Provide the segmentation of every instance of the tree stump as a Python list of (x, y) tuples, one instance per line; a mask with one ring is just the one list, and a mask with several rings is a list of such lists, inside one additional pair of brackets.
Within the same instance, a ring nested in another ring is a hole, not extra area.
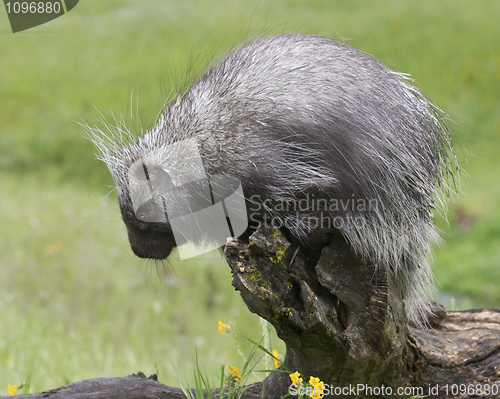
[[(340, 235), (334, 237), (329, 245), (322, 250), (318, 260), (302, 254), (277, 230), (262, 226), (245, 242), (235, 239), (229, 240), (225, 248), (225, 255), (233, 275), (233, 285), (241, 294), (249, 309), (270, 322), (286, 345), (287, 351), (283, 364), (291, 371), (299, 371), (304, 377), (313, 376), (318, 377), (327, 384), (332, 393), (329, 397), (376, 397), (378, 392), (396, 398), (408, 398), (415, 395), (425, 395), (431, 398), (488, 398), (499, 397), (500, 363), (500, 311), (484, 309), (461, 312), (445, 312), (439, 304), (434, 304), (434, 316), (428, 321), (433, 328), (421, 329), (407, 324), (404, 307), (395, 287), (382, 270), (368, 264), (355, 254)], [(186, 398), (180, 389), (163, 386), (153, 375), (148, 379), (141, 373), (129, 377), (86, 380), (41, 393), (17, 396), (21, 398), (163, 398)], [(291, 382), (287, 373), (272, 373), (263, 383), (249, 385), (242, 399), (261, 398), (276, 399), (287, 394)]]
[[(270, 322), (275, 328), (279, 337), (286, 343), (286, 354), (284, 365), (291, 371), (299, 370), (302, 375), (318, 377), (327, 384), (334, 386), (344, 386), (362, 384), (373, 386), (401, 384), (407, 333), (404, 309), (384, 271), (367, 264), (353, 252), (341, 236), (335, 236), (330, 245), (324, 248), (318, 262), (314, 264), (299, 256), (293, 256), (297, 251), (278, 230), (263, 227), (251, 236), (247, 245), (237, 240), (227, 242), (225, 254), (233, 274), (233, 284), (240, 292), (249, 309)], [(273, 384), (279, 395), (285, 395), (290, 385), (290, 377), (280, 374), (272, 377)], [(282, 380), (282, 385), (278, 390), (276, 386)]]

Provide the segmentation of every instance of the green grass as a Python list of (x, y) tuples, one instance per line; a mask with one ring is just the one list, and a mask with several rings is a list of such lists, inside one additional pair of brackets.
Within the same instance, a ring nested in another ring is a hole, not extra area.
[(348, 39), (352, 45), (370, 53), (396, 69), (412, 74), (421, 90), (450, 115), (460, 158), (468, 175), (461, 178), (461, 194), (449, 205), (449, 228), (442, 218), (437, 218), (447, 244), (435, 252), (435, 272), (442, 289), (461, 300), (458, 306), (500, 306), (500, 107), (499, 2), (455, 0), (362, 1), (277, 0), (272, 2), (207, 0), (193, 1), (84, 1), (68, 14), (45, 25), (12, 35), (4, 8), (0, 10), (0, 226), (0, 395), (7, 393), (7, 385), (28, 381), (35, 392), (84, 378), (126, 375), (140, 370), (150, 375), (157, 361), (162, 383), (179, 385), (169, 367), (171, 362), (190, 376), (196, 349), (209, 374), (217, 374), (221, 363), (242, 366), (231, 337), (217, 333), (217, 320), (235, 322), (240, 334), (258, 341), (260, 335), (259, 319), (250, 313), (232, 287), (229, 270), (220, 259), (171, 260), (171, 276), (157, 275), (155, 266), (132, 256), (113, 195), (105, 197), (112, 182), (104, 165), (93, 159), (94, 149), (75, 120), (95, 123), (101, 111), (106, 118), (119, 113), (139, 132), (138, 117), (145, 128), (150, 127), (170, 91), (194, 62), (193, 74), (237, 42), (264, 32), (297, 30)]
[[(230, 272), (220, 256), (213, 255), (193, 261), (174, 259), (162, 269), (144, 261), (139, 261), (131, 255), (114, 201), (75, 185), (61, 186), (26, 176), (22, 185), (11, 177), (2, 175), (3, 188), (15, 195), (2, 198), (1, 210), (3, 225), (12, 227), (8, 239), (1, 240), (2, 263), (0, 293), (0, 384), (2, 391), (9, 384), (13, 385), (27, 380), (35, 391), (86, 378), (126, 375), (140, 370), (151, 375), (157, 362), (162, 381), (176, 385), (176, 379), (171, 374), (171, 365), (185, 371), (191, 369), (196, 347), (202, 361), (218, 366), (222, 363), (239, 365), (242, 361), (229, 334), (220, 335), (216, 326), (220, 319), (234, 324), (239, 335), (257, 339), (261, 333), (258, 316), (250, 315), (238, 294), (232, 289)], [(243, 349), (250, 349), (252, 345), (242, 340)]]

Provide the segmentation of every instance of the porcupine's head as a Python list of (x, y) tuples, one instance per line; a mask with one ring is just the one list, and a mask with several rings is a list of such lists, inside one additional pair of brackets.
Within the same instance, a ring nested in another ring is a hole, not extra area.
[[(121, 121), (115, 121), (115, 126), (104, 123), (110, 134), (104, 134), (101, 129), (84, 126), (98, 150), (98, 158), (106, 163), (115, 181), (121, 213), (127, 229), (131, 248), (138, 257), (160, 260), (168, 257), (174, 247), (179, 247), (188, 242), (204, 249), (197, 253), (192, 253), (193, 249), (178, 249), (181, 259), (211, 250), (223, 246), (229, 236), (239, 235), (245, 231), (248, 223), (243, 193), (239, 181), (230, 175), (216, 174), (208, 175), (204, 167), (197, 141), (180, 132), (187, 132), (182, 127), (168, 125), (164, 113), (157, 122), (154, 128), (137, 138), (133, 137)], [(231, 214), (230, 224), (226, 221)]]
[(115, 182), (121, 215), (127, 228), (128, 236), (132, 251), (139, 257), (159, 260), (168, 258), (174, 247), (183, 243), (182, 237), (174, 237), (170, 219), (185, 207), (187, 192), (176, 192), (168, 196), (164, 195), (165, 191), (172, 193), (172, 187), (175, 183), (172, 178), (182, 179), (187, 174), (195, 174), (200, 165), (190, 159), (188, 148), (184, 145), (165, 145), (157, 141), (159, 136), (147, 133), (139, 139), (133, 136), (122, 121), (115, 119), (114, 125), (101, 121), (107, 131), (94, 127), (84, 126), (97, 149), (97, 157), (106, 163)]

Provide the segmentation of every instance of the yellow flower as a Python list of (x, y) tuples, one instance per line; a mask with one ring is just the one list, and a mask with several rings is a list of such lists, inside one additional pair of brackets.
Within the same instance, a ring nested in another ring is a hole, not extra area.
[(226, 332), (228, 333), (231, 332), (230, 326), (223, 323), (222, 320), (219, 320), (218, 325), (218, 330), (220, 334), (224, 334), (222, 333)]
[(293, 385), (294, 385), (298, 387), (299, 385), (303, 380), (304, 379), (300, 378), (300, 373), (297, 371), (289, 375), (291, 379)]
[(310, 385), (314, 388), (312, 393), (309, 396), (313, 399), (322, 399), (324, 395), (323, 396), (324, 386), (324, 382), (320, 381), (321, 380), (317, 377), (312, 377), (311, 375), (309, 382)]
[(323, 390), (322, 388), (315, 387), (314, 386), (313, 391), (309, 396), (313, 399), (321, 399), (325, 396), (322, 394)]
[(311, 386), (316, 387), (322, 387), (324, 384), (319, 378), (311, 376), (309, 382)]
[(11, 396), (14, 396), (18, 389), (19, 389), (18, 385), (8, 385), (8, 391)]
[(228, 366), (229, 368), (229, 376), (232, 377), (236, 378), (239, 382), (242, 379), (241, 374), (238, 367), (234, 367)]
[(278, 351), (275, 349), (272, 350), (273, 360), (275, 368), (279, 368), (280, 366), (280, 362), (278, 360), (278, 355), (279, 355)]

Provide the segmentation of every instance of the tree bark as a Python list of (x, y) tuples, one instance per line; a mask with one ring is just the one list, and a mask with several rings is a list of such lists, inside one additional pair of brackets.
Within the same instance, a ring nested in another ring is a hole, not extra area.
[[(319, 259), (309, 257), (291, 244), (279, 231), (263, 226), (251, 236), (248, 241), (229, 240), (225, 248), (225, 255), (233, 275), (233, 285), (241, 294), (249, 309), (270, 322), (286, 345), (287, 351), (283, 365), (292, 372), (299, 371), (305, 380), (310, 376), (319, 377), (331, 390), (344, 388), (343, 393), (330, 397), (375, 397), (377, 392), (387, 394), (391, 388), (389, 396), (407, 398), (419, 394), (434, 398), (487, 398), (500, 397), (498, 382), (500, 378), (500, 311), (487, 309), (458, 312), (446, 312), (439, 304), (434, 304), (434, 316), (428, 321), (433, 328), (421, 329), (407, 324), (404, 306), (396, 288), (383, 271), (368, 264), (355, 254), (340, 235), (334, 237), (329, 245), (322, 250)], [(168, 398), (186, 398), (180, 389), (163, 386), (153, 375), (148, 379), (140, 373), (136, 376), (85, 380), (42, 393), (18, 396), (29, 398)], [(275, 399), (287, 394), (291, 381), (287, 373), (273, 373), (263, 382), (248, 386), (242, 399), (261, 398)]]

